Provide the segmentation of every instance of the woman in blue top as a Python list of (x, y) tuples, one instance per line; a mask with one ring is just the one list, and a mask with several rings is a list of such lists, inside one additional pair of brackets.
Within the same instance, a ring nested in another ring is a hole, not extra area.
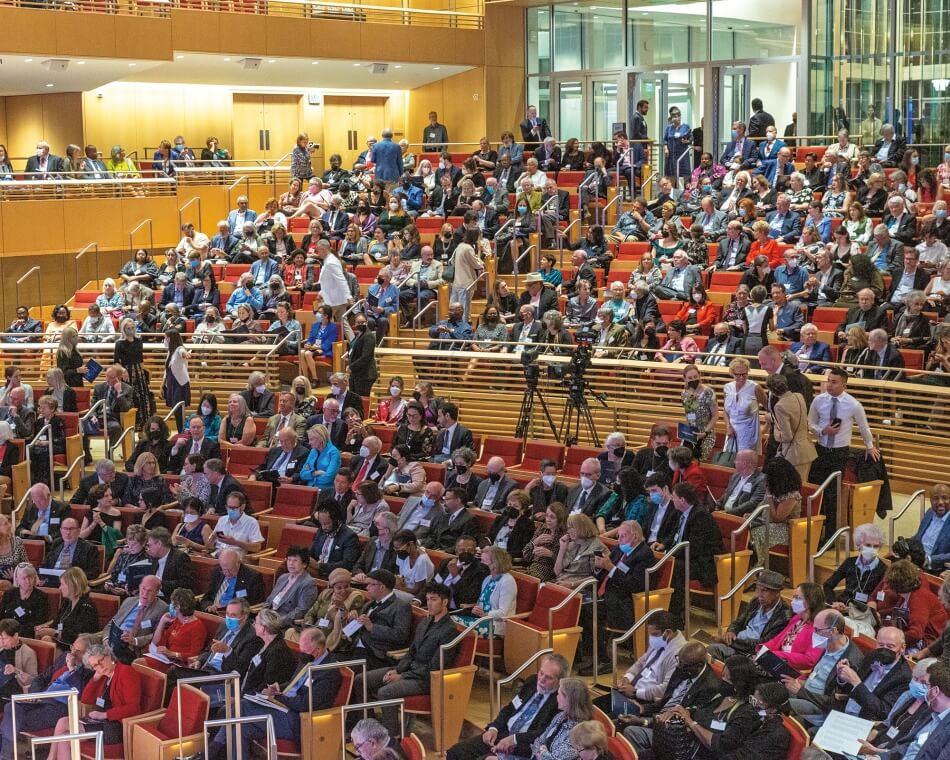
[(106, 278), (103, 282), (103, 292), (96, 299), (96, 303), (100, 308), (104, 312), (123, 309), (125, 305), (125, 298), (116, 288), (115, 281), (111, 278)]
[(218, 403), (215, 394), (211, 393), (204, 393), (200, 399), (199, 408), (199, 412), (196, 416), (200, 417), (204, 423), (205, 431), (204, 437), (211, 441), (218, 441), (221, 418), (218, 412)]
[(539, 272), (545, 282), (550, 284), (555, 287), (560, 286), (563, 281), (563, 276), (561, 271), (556, 268), (557, 261), (557, 257), (551, 254), (543, 254), (540, 259), (540, 265)]
[(367, 292), (367, 301), (363, 308), (371, 329), (375, 330), (377, 343), (381, 342), (388, 332), (389, 326), (389, 315), (397, 312), (399, 308), (399, 288), (392, 284), (392, 269), (388, 266), (384, 266), (377, 274), (376, 283), (370, 286)]
[(299, 480), (301, 484), (316, 488), (328, 488), (333, 485), (335, 476), (340, 467), (341, 457), (339, 450), (331, 443), (328, 429), (323, 424), (316, 424), (309, 428), (307, 433), (311, 451), (299, 473)]
[(278, 334), (280, 340), (286, 334), (287, 340), (278, 348), (278, 355), (284, 356), (289, 355), (297, 355), (302, 335), (302, 327), (299, 321), (294, 318), (294, 312), (290, 303), (282, 300), (276, 307), (276, 320), (269, 325), (268, 332)]
[(681, 113), (679, 108), (673, 107), (670, 111), (668, 124), (664, 132), (664, 145), (663, 149), (665, 158), (665, 176), (673, 178), (685, 177), (689, 179), (691, 172), (689, 158), (679, 159), (690, 150), (692, 140), (691, 135), (692, 131), (689, 125), (681, 122)]
[(315, 311), (313, 325), (300, 353), (302, 364), (307, 375), (308, 379), (319, 379), (317, 368), (317, 360), (328, 359), (332, 361), (333, 344), (338, 340), (339, 326), (332, 318), (332, 309), (324, 304)]

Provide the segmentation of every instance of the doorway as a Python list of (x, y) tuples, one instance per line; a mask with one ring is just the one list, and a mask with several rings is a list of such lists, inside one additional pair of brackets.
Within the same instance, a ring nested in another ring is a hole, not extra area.
[(300, 130), (300, 95), (233, 93), (233, 142), (235, 159), (264, 159), (274, 163), (292, 150)]
[(370, 136), (379, 137), (380, 132), (386, 122), (385, 113), (388, 97), (335, 96), (325, 96), (324, 101), (324, 142), (328, 153), (340, 153), (343, 168), (350, 168), (359, 155), (366, 148), (365, 141)]
[[(648, 158), (652, 166), (659, 172), (672, 173), (672, 167), (667, 167), (664, 155), (664, 134), (669, 122), (669, 112), (672, 107), (680, 110), (682, 123), (691, 126), (695, 143), (703, 144), (703, 123), (702, 118), (704, 110), (703, 69), (698, 67), (672, 69), (665, 71), (636, 72), (630, 100), (632, 109), (640, 99), (649, 101), (650, 105), (646, 118), (649, 139), (653, 140), (651, 154)], [(684, 163), (692, 163), (690, 159), (684, 159)], [(681, 174), (686, 167), (680, 165)]]
[(552, 93), (552, 130), (564, 139), (575, 137), (584, 142), (601, 141), (607, 144), (611, 141), (615, 125), (622, 120), (626, 111), (625, 98), (621, 97), (623, 90), (619, 85), (620, 74), (567, 75), (554, 77), (551, 85)]
[(724, 141), (730, 135), (733, 121), (740, 121), (747, 122), (751, 109), (750, 83), (751, 77), (751, 68), (742, 68), (724, 67), (720, 69), (719, 86), (719, 118), (718, 123), (719, 133)]

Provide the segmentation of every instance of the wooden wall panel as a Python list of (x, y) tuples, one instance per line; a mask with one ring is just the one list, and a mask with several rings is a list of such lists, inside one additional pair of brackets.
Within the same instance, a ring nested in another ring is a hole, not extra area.
[(127, 246), (129, 229), (123, 226), (122, 216), (118, 212), (117, 201), (113, 199), (89, 199), (73, 201), (63, 205), (67, 209), (65, 216), (68, 220), (64, 232), (65, 252), (73, 256), (92, 241), (98, 243), (100, 250)]
[(9, 147), (9, 142), (7, 130), (6, 105), (6, 97), (0, 97), (0, 143)]
[(266, 44), (266, 51), (268, 55), (280, 56), (297, 55), (296, 46), (289, 42), (296, 39), (300, 32), (301, 20), (299, 19), (276, 17), (268, 17), (265, 24)]
[[(351, 58), (355, 57), (355, 51), (360, 50), (360, 24), (344, 21), (314, 21), (309, 24), (310, 44), (309, 54), (314, 57), (330, 57)], [(327, 43), (332, 40), (332, 44)]]
[(326, 158), (333, 149), (326, 145), (323, 137), (324, 131), (324, 108), (322, 102), (318, 105), (309, 105), (307, 97), (302, 97), (300, 101), (301, 114), (300, 119), (301, 130), (308, 134), (313, 141), (317, 142), (320, 146), (311, 157), (311, 163), (316, 173), (321, 174), (329, 164)]
[(54, 152), (60, 155), (64, 155), (66, 146), (71, 143), (83, 146), (82, 93), (77, 92), (65, 93), (66, 92), (39, 96), (41, 100), (43, 124), (43, 133), (51, 145)]
[[(7, 146), (11, 156), (23, 157), (31, 155), (35, 152), (36, 141), (45, 137), (42, 102), (42, 96), (36, 95), (12, 96), (6, 98), (6, 109), (8, 130), (7, 139)], [(51, 140), (51, 148), (56, 154), (61, 154), (62, 148), (53, 148), (54, 144)], [(16, 168), (23, 169), (22, 162)]]
[[(123, 17), (117, 16), (93, 14), (54, 13), (53, 20), (57, 54), (68, 56), (94, 56), (106, 58), (117, 56), (116, 39), (116, 22)], [(130, 57), (140, 57), (134, 54)]]
[[(165, 247), (174, 246), (180, 238), (177, 217), (177, 198), (173, 196), (160, 198), (129, 198), (120, 200), (121, 225), (124, 232), (124, 245), (128, 246), (128, 233), (146, 219), (152, 219), (152, 231), (156, 253), (161, 253)], [(137, 247), (147, 247), (149, 240), (147, 224), (135, 234), (133, 244)]]
[(138, 59), (172, 60), (172, 26), (167, 19), (151, 18), (142, 18), (117, 15), (115, 19), (115, 42), (116, 56), (121, 58)]
[[(45, 139), (50, 143), (52, 152), (57, 155), (63, 155), (66, 147), (70, 143), (81, 144), (83, 138), (81, 93), (57, 93), (41, 95), (11, 96), (2, 99), (5, 127), (3, 142), (7, 145), (10, 155), (18, 157), (33, 155), (37, 139)], [(23, 161), (15, 162), (15, 168), (22, 169)]]
[(492, 4), (486, 8), (484, 28), (485, 60), (492, 65), (524, 68), (524, 10), (521, 6), (502, 4)]
[[(182, 207), (194, 197), (201, 197), (201, 229), (211, 237), (216, 233), (216, 225), (218, 221), (226, 219), (228, 213), (226, 192), (223, 186), (180, 186), (178, 192), (178, 208)], [(185, 213), (185, 221), (193, 221), (197, 226), (198, 218), (196, 208), (197, 204), (192, 204)]]
[[(0, 213), (3, 217), (4, 239), (3, 256), (33, 254), (61, 253), (66, 249), (64, 232), (65, 226), (65, 207), (63, 201), (6, 202), (0, 204)], [(42, 234), (37, 233), (42, 229)]]
[(83, 114), (85, 142), (94, 144), (107, 157), (112, 146), (121, 143), (128, 151), (139, 150), (144, 146), (138, 144), (136, 104), (134, 88), (131, 84), (117, 82), (83, 93)]
[(208, 11), (186, 10), (172, 9), (171, 14), (173, 46), (175, 50), (213, 53), (222, 51), (220, 35), (220, 20), (223, 14)]
[(410, 58), (416, 60), (411, 51), (410, 44), (410, 31), (415, 31), (415, 27), (405, 27), (393, 25), (365, 23), (358, 24), (360, 31), (360, 57), (367, 60), (385, 62), (392, 60), (403, 60), (406, 56), (406, 51), (410, 49)]
[[(0, 6), (0, 27), (3, 31), (3, 50), (8, 53), (22, 53), (40, 55), (53, 55), (57, 54), (55, 30), (50, 30), (50, 19), (47, 11)], [(70, 17), (75, 21), (81, 14), (55, 14)], [(36, 29), (46, 29), (48, 33), (37, 35)]]
[(501, 132), (506, 130), (514, 131), (522, 118), (525, 107), (524, 74), (523, 68), (492, 66), (486, 66), (485, 87), (486, 96), (484, 105), (487, 133), (493, 143), (498, 142)]
[[(219, 139), (220, 144), (230, 148), (232, 124), (232, 93), (224, 87), (201, 87), (200, 99), (201, 108), (190, 107), (190, 96), (184, 97), (183, 120), (175, 134), (182, 133), (195, 152), (200, 157), (200, 150), (204, 148), (208, 137), (215, 136)], [(172, 140), (175, 135), (170, 134), (168, 139)]]
[(456, 41), (454, 30), (420, 27), (410, 27), (409, 59), (415, 62), (429, 62), (437, 64), (453, 61)]
[(485, 32), (481, 30), (455, 29), (455, 36), (454, 61), (456, 64), (481, 65), (486, 64), (485, 49)]
[[(446, 125), (451, 142), (477, 143), (480, 138), (486, 134), (485, 107), (485, 70), (480, 66), (469, 71), (411, 90), (409, 96), (409, 119), (408, 130), (411, 142), (419, 142), (424, 127), (428, 122), (428, 114), (432, 109), (438, 112), (440, 122)], [(495, 142), (497, 136), (488, 135)]]
[[(222, 13), (219, 17), (219, 28), (221, 52), (229, 52), (252, 56), (262, 56), (267, 54), (266, 32), (262, 28), (262, 23), (266, 26), (273, 18), (262, 19), (255, 15), (232, 13)], [(285, 41), (290, 49), (292, 37)]]

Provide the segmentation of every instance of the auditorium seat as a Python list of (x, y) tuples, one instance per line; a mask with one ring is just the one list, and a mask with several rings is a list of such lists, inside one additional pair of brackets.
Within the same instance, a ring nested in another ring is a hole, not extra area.
[(608, 751), (614, 760), (637, 760), (637, 754), (633, 747), (622, 733), (616, 733), (613, 735), (608, 736)]
[(92, 592), (90, 594), (90, 600), (96, 608), (98, 615), (100, 629), (105, 629), (109, 622), (115, 615), (118, 611), (121, 601), (119, 597), (111, 594), (107, 594)]
[(481, 455), (477, 462), (477, 465), (487, 466), (488, 461), (495, 456), (501, 457), (505, 462), (506, 467), (514, 468), (521, 462), (523, 453), (524, 441), (520, 438), (490, 435), (485, 437), (482, 448)]
[(564, 464), (565, 448), (561, 443), (537, 440), (530, 440), (525, 442), (523, 459), (514, 469), (523, 472), (528, 472), (536, 475), (540, 470), (540, 462), (545, 459), (550, 459), (556, 462), (559, 471)]
[(817, 485), (806, 483), (802, 485), (802, 516), (788, 521), (790, 537), (789, 544), (771, 546), (770, 557), (781, 558), (787, 562), (787, 575), (793, 588), (808, 580), (808, 570), (809, 556), (817, 551), (826, 518), (821, 512), (823, 494), (813, 501), (811, 513), (811, 542), (808, 546), (807, 535), (807, 520), (808, 499), (817, 489)]
[(414, 732), (400, 740), (400, 746), (408, 760), (425, 760), (426, 754), (424, 746), (418, 736)]
[(297, 546), (310, 547), (318, 529), (300, 525), (286, 525), (280, 534), (279, 541), (275, 547), (269, 546), (259, 553), (249, 555), (250, 558), (268, 557), (272, 559), (285, 560), (290, 546)]
[(243, 478), (262, 465), (268, 452), (267, 448), (261, 447), (238, 445), (228, 445), (223, 447), (226, 458), (227, 471), (235, 477)]
[[(251, 507), (256, 516), (259, 516), (270, 511), (273, 497), (273, 484), (267, 481), (253, 481), (241, 479), (240, 484), (247, 496)], [(264, 533), (266, 524), (262, 524), (261, 529)]]
[(20, 641), (30, 647), (36, 653), (37, 661), (37, 672), (41, 674), (51, 668), (57, 656), (57, 648), (55, 643), (31, 638), (21, 637)]
[(575, 446), (571, 446), (566, 449), (564, 464), (560, 475), (574, 478), (578, 478), (580, 474), (580, 466), (585, 459), (592, 457), (596, 458), (601, 450), (597, 448)]
[(272, 512), (272, 516), (300, 519), (309, 518), (319, 496), (319, 489), (306, 486), (287, 484), (282, 484), (277, 490)]
[[(571, 591), (555, 584), (545, 584), (539, 588), (535, 603), (525, 619), (509, 620), (506, 624), (504, 655), (505, 670), (512, 673), (539, 650), (548, 647), (551, 639), (555, 651), (563, 655), (569, 664), (573, 662), (582, 629), (578, 626), (581, 597), (577, 594), (569, 602), (549, 616), (549, 612), (567, 599)], [(533, 666), (532, 672), (537, 669)]]
[(131, 750), (129, 757), (149, 758), (153, 760), (168, 760), (193, 753), (203, 746), (203, 735), (204, 723), (208, 718), (210, 699), (206, 693), (188, 684), (176, 686), (172, 693), (168, 707), (163, 711), (130, 719), (131, 735)]
[(202, 596), (209, 592), (211, 576), (219, 565), (218, 559), (211, 557), (194, 554), (191, 555), (192, 565), (195, 576), (193, 591), (196, 596)]

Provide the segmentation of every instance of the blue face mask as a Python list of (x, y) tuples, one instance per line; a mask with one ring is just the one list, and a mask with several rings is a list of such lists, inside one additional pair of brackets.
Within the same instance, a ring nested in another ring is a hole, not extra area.
[(228, 508), (227, 511), (229, 519), (233, 521), (239, 520), (242, 514), (242, 509), (234, 509)]
[(436, 502), (432, 499), (425, 496), (421, 498), (421, 504), (427, 508), (431, 508)]
[(942, 219), (946, 218), (947, 214), (947, 210), (943, 209), (939, 209), (934, 211), (935, 216), (940, 219)]
[(704, 193), (711, 193), (712, 189), (711, 185), (703, 185), (702, 189)]
[(916, 680), (912, 680), (909, 685), (909, 692), (912, 697), (916, 699), (925, 699), (929, 688), (927, 685), (923, 684)]
[(527, 207), (525, 206), (518, 206), (517, 210), (519, 214), (525, 214), (527, 211)]
[(634, 550), (631, 544), (625, 543), (621, 543), (618, 547), (623, 554), (628, 554)]
[(169, 604), (167, 609), (168, 615), (172, 618), (177, 618), (177, 610), (174, 604)]
[(660, 492), (651, 492), (649, 495), (650, 501), (655, 505), (660, 505), (663, 500), (663, 494)]
[(736, 140), (738, 137), (738, 131), (736, 130), (732, 130), (731, 132), (731, 136), (733, 140)]
[(944, 161), (949, 162), (950, 162), (950, 153), (944, 153)]
[(322, 324), (324, 315), (321, 313), (316, 313), (314, 317), (314, 323), (318, 325)]
[(237, 632), (240, 628), (241, 622), (239, 618), (234, 618), (229, 616), (225, 618), (225, 623), (228, 631), (233, 632)]

